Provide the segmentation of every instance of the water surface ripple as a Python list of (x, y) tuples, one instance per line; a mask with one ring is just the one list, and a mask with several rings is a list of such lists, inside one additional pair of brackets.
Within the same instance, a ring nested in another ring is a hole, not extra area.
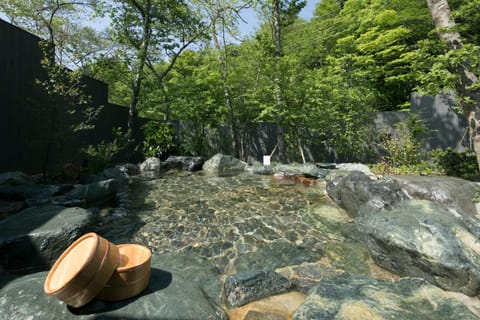
[(131, 241), (144, 244), (159, 253), (192, 251), (211, 262), (224, 274), (250, 270), (272, 270), (279, 267), (322, 260), (346, 270), (354, 268), (356, 272), (369, 273), (367, 269), (368, 253), (362, 244), (348, 238), (351, 226), (349, 217), (341, 210), (334, 206), (326, 195), (324, 181), (317, 181), (309, 186), (290, 180), (277, 179), (270, 176), (243, 174), (225, 177), (186, 172), (168, 172), (155, 179), (134, 178), (131, 187), (129, 214), (135, 217), (136, 226), (129, 237)]

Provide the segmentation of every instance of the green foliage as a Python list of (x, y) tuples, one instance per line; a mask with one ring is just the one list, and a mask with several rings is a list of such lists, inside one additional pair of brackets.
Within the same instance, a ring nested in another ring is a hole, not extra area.
[[(191, 156), (199, 156), (208, 157), (215, 153), (215, 150), (212, 150), (207, 137), (207, 128), (201, 126), (197, 123), (185, 123), (183, 128), (183, 132), (181, 138), (181, 143), (179, 147), (179, 151), (183, 154)], [(211, 128), (208, 129), (212, 130)]]
[(385, 149), (387, 153), (385, 157), (390, 164), (395, 167), (414, 165), (418, 164), (420, 161), (420, 143), (412, 130), (408, 126), (408, 124), (400, 123), (395, 126), (397, 137), (386, 135), (383, 139)]
[(85, 154), (89, 162), (88, 165), (91, 173), (96, 173), (106, 168), (111, 165), (115, 157), (119, 155), (124, 151), (128, 149), (132, 146), (134, 141), (131, 136), (131, 132), (129, 129), (124, 133), (121, 127), (112, 129), (113, 140), (109, 141), (102, 140), (99, 144), (93, 145), (89, 145), (81, 150), (83, 154)]
[(384, 150), (385, 154), (383, 160), (378, 164), (374, 166), (374, 170), (383, 174), (390, 173), (400, 174), (413, 173), (420, 173), (425, 174), (434, 171), (433, 166), (427, 161), (427, 155), (421, 152), (422, 138), (426, 135), (427, 131), (424, 125), (424, 121), (420, 120), (414, 113), (408, 117), (406, 121), (395, 124), (395, 131), (392, 133), (382, 133), (380, 148)]
[(454, 19), (457, 25), (458, 30), (464, 39), (469, 43), (480, 45), (480, 34), (479, 30), (480, 22), (480, 0), (471, 0), (467, 1), (459, 0), (450, 0), (449, 4), (453, 12), (452, 13)]
[(121, 60), (117, 57), (100, 57), (85, 66), (84, 71), (86, 75), (102, 81), (108, 84), (108, 100), (110, 103), (124, 106), (128, 106), (130, 99), (130, 80), (128, 66), (126, 62)]
[(480, 203), (480, 188), (476, 188), (475, 194), (473, 199), (472, 197), (472, 202), (476, 203)]
[(393, 174), (394, 175), (422, 175), (439, 174), (443, 174), (439, 170), (437, 166), (430, 161), (426, 160), (423, 160), (416, 164), (404, 165), (395, 167), (391, 166), (388, 162), (383, 161), (375, 164), (371, 166), (371, 170), (376, 174), (385, 175)]
[(416, 85), (415, 89), (422, 94), (434, 95), (440, 92), (446, 92), (455, 90), (462, 80), (458, 71), (460, 66), (463, 66), (467, 62), (470, 67), (471, 71), (479, 72), (479, 60), (480, 52), (478, 47), (470, 44), (465, 44), (463, 48), (454, 50), (449, 50), (447, 44), (437, 39), (435, 34), (431, 36), (434, 38), (427, 38), (418, 42), (419, 50), (414, 54), (412, 54), (412, 68)]
[(98, 54), (103, 48), (97, 32), (93, 29), (85, 25), (85, 21), (92, 19), (96, 14), (100, 13), (101, 5), (99, 0), (70, 1), (66, 0), (32, 0), (28, 1), (8, 0), (4, 0), (0, 2), (0, 12), (9, 19), (11, 23), (31, 32), (55, 46), (55, 60), (58, 64), (70, 67), (81, 68), (88, 61)]
[(421, 146), (421, 135), (425, 130), (422, 125), (422, 121), (418, 120), (418, 118), (413, 115), (405, 122), (401, 122), (395, 125), (395, 132), (393, 136), (389, 135), (384, 135), (383, 140), (384, 145), (383, 146), (387, 153), (385, 157), (387, 162), (389, 162), (393, 167), (397, 167), (413, 165), (417, 165), (421, 160), (421, 156), (420, 152)]
[(46, 73), (45, 79), (36, 79), (37, 83), (44, 92), (47, 98), (47, 103), (39, 107), (47, 114), (49, 119), (48, 124), (49, 134), (46, 143), (46, 155), (43, 165), (43, 173), (46, 173), (49, 165), (49, 159), (54, 147), (58, 149), (62, 160), (64, 156), (63, 151), (68, 140), (73, 134), (77, 134), (79, 131), (90, 130), (94, 128), (94, 122), (102, 108), (101, 106), (97, 107), (90, 106), (91, 98), (85, 93), (82, 73), (78, 70), (72, 71), (57, 63), (54, 57), (54, 47), (51, 42), (44, 41), (40, 41), (39, 46), (42, 53), (42, 58), (40, 62)]
[(432, 160), (441, 171), (443, 173), (449, 176), (453, 176), (466, 179), (474, 180), (478, 180), (480, 176), (478, 165), (475, 154), (471, 152), (467, 151), (463, 152), (453, 152), (451, 148), (444, 150), (436, 150), (432, 151)]
[[(51, 103), (49, 112), (52, 114), (52, 119), (56, 119), (58, 123), (51, 124), (58, 130), (57, 135), (63, 136), (68, 134), (68, 131), (76, 132), (80, 131), (94, 129), (93, 121), (96, 119), (102, 108), (101, 106), (96, 108), (89, 106), (92, 98), (85, 93), (85, 85), (83, 82), (83, 73), (79, 70), (72, 71), (57, 63), (53, 57), (53, 45), (45, 41), (40, 41), (39, 46), (43, 54), (43, 58), (40, 62), (48, 77), (44, 80), (37, 79), (37, 82), (42, 88), (49, 98)], [(75, 119), (60, 119), (59, 116), (64, 111), (71, 116)]]
[[(180, 134), (181, 146), (176, 146), (174, 136), (168, 127), (144, 128), (146, 135), (144, 150), (146, 155), (165, 156), (173, 147), (186, 154), (200, 154), (208, 156), (212, 151), (206, 136), (208, 131), (226, 124), (231, 128), (239, 145), (249, 139), (249, 128), (257, 122), (278, 122), (285, 130), (286, 158), (299, 161), (299, 149), (304, 144), (317, 144), (334, 151), (335, 161), (367, 161), (380, 137), (375, 137), (369, 115), (376, 111), (405, 109), (412, 91), (431, 94), (456, 87), (459, 81), (458, 68), (467, 61), (475, 73), (480, 63), (478, 24), (480, 26), (479, 1), (449, 0), (459, 31), (465, 36), (464, 49), (451, 51), (438, 37), (425, 1), (407, 0), (351, 0), (347, 1), (323, 0), (318, 3), (312, 21), (296, 19), (304, 1), (279, 1), (281, 32), (281, 49), (279, 54), (272, 32), (272, 17), (273, 1), (254, 4), (254, 8), (262, 14), (262, 24), (253, 37), (238, 39), (238, 10), (247, 4), (234, 0), (211, 2), (201, 0), (189, 1), (139, 1), (114, 0), (111, 7), (113, 44), (93, 61), (89, 58), (85, 70), (109, 84), (110, 102), (126, 105), (135, 100), (142, 115), (155, 119), (172, 119), (187, 122), (186, 127)], [(381, 136), (386, 153), (383, 170), (393, 172), (428, 172), (440, 170), (419, 151), (421, 132), (419, 123), (405, 123), (396, 128), (400, 135), (393, 137)], [(55, 39), (67, 38), (65, 49), (74, 48), (72, 58), (92, 57), (75, 53), (87, 51), (94, 54), (96, 45), (107, 46), (96, 35), (68, 24), (68, 18), (78, 6), (60, 6), (54, 22)], [(43, 34), (48, 35), (46, 7), (42, 9), (40, 0), (35, 0), (30, 3), (7, 0), (0, 7), (11, 16), (28, 13), (24, 7), (33, 8), (40, 12)], [(79, 86), (62, 87), (58, 84), (66, 81), (59, 78), (44, 84), (55, 95), (70, 96), (77, 106), (83, 104)], [(95, 152), (109, 154), (116, 150), (100, 144)], [(185, 50), (196, 39), (206, 40), (193, 50)], [(94, 109), (90, 112), (71, 109), (72, 113), (85, 112), (93, 117)], [(68, 37), (62, 37), (62, 31), (73, 30)], [(32, 30), (37, 23), (24, 23)], [(207, 40), (206, 33), (217, 36)], [(97, 1), (86, 0), (92, 7)], [(53, 5), (64, 2), (47, 1)]]
[(463, 179), (478, 180), (480, 175), (475, 154), (468, 151), (462, 152), (453, 152), (451, 148), (445, 150), (437, 149), (427, 152), (421, 152), (420, 148), (422, 143), (422, 139), (427, 132), (422, 122), (416, 116), (412, 116), (404, 123), (399, 123), (396, 127), (396, 133), (394, 136), (385, 134), (382, 139), (383, 143), (382, 147), (386, 152), (384, 160), (372, 166), (372, 171), (379, 174), (418, 174), (422, 175), (435, 174), (439, 174), (458, 177)]
[[(198, 38), (203, 36), (205, 27), (202, 21), (184, 0), (163, 0), (139, 1), (113, 0), (111, 14), (111, 34), (118, 45), (115, 51), (115, 56), (120, 57), (127, 66), (129, 78), (130, 97), (129, 101), (130, 113), (133, 117), (138, 113), (137, 108), (147, 108), (152, 114), (152, 106), (159, 107), (157, 99), (151, 99), (151, 92), (160, 91), (165, 96), (163, 91), (164, 79), (171, 70), (176, 60), (185, 49)], [(156, 83), (145, 90), (145, 81), (148, 76), (156, 77)], [(154, 98), (159, 95), (154, 93)]]
[(171, 124), (169, 123), (154, 121), (148, 121), (142, 128), (144, 135), (143, 148), (143, 152), (146, 157), (155, 157), (162, 158), (170, 152), (176, 147), (176, 134), (175, 130)]

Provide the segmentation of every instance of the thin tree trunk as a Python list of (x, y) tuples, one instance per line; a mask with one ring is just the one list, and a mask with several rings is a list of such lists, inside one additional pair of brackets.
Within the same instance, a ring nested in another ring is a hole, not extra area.
[[(472, 145), (477, 157), (477, 163), (480, 169), (480, 115), (478, 111), (478, 106), (480, 102), (480, 90), (476, 88), (471, 89), (471, 86), (478, 83), (478, 79), (476, 75), (470, 71), (468, 61), (463, 62), (465, 63), (459, 64), (456, 71), (460, 77), (457, 87), (457, 94), (462, 98), (470, 98), (466, 100), (462, 99), (463, 114), (467, 121)], [(459, 33), (452, 30), (455, 25), (455, 23), (451, 16), (451, 12), (447, 0), (426, 0), (440, 38), (446, 41), (453, 50), (461, 49), (463, 46)]]
[(136, 116), (137, 116), (137, 107), (140, 93), (142, 78), (141, 74), (137, 74), (133, 83), (133, 88), (129, 106), (129, 113), (128, 128), (129, 128), (133, 129)]
[(222, 78), (223, 86), (224, 97), (226, 105), (228, 111), (229, 125), (229, 130), (233, 145), (232, 145), (234, 156), (238, 158), (239, 156), (239, 146), (238, 131), (236, 127), (233, 106), (232, 104), (230, 91), (227, 84), (228, 76), (227, 62), (223, 55), (222, 47), (218, 38), (217, 32), (216, 28), (215, 23), (212, 23), (212, 34), (214, 42), (217, 52), (217, 60), (220, 66), (221, 78)]
[(163, 82), (163, 80), (160, 84), (161, 89), (163, 96), (162, 100), (164, 116), (164, 121), (168, 122), (169, 120), (170, 122), (170, 107), (167, 94)]
[(298, 145), (301, 157), (304, 164), (306, 163), (305, 155), (303, 149), (302, 144), (302, 142), (299, 136), (298, 139)]
[(285, 131), (282, 125), (282, 101), (281, 78), (281, 69), (280, 62), (282, 54), (281, 47), (281, 36), (280, 13), (280, 0), (274, 0), (273, 5), (273, 33), (275, 49), (275, 68), (276, 66), (274, 83), (275, 89), (275, 99), (276, 109), (278, 113), (276, 126), (277, 128), (277, 134), (278, 156), (280, 160), (283, 157), (285, 152), (285, 145), (284, 141)]
[(152, 4), (151, 1), (146, 1), (145, 7), (141, 7), (140, 4), (135, 1), (133, 1), (134, 6), (138, 9), (142, 16), (143, 20), (143, 24), (142, 28), (143, 36), (142, 42), (137, 50), (137, 54), (138, 64), (137, 62), (133, 83), (132, 94), (130, 99), (129, 112), (129, 116), (128, 127), (133, 130), (134, 128), (134, 120), (137, 116), (138, 112), (137, 107), (140, 95), (143, 78), (143, 71), (147, 61), (147, 56), (149, 48), (151, 35), (151, 8)]

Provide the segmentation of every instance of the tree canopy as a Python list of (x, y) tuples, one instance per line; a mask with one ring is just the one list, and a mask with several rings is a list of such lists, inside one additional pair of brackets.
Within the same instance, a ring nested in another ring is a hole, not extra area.
[[(480, 15), (480, 0), (451, 0), (452, 18), (456, 20), (455, 30), (462, 36), (463, 48), (454, 52), (437, 35), (426, 0), (322, 0), (317, 4), (312, 20), (306, 21), (297, 16), (305, 2), (296, 0), (187, 0), (183, 1), (137, 0), (92, 0), (68, 3), (57, 0), (36, 0), (29, 3), (7, 0), (0, 3), (0, 9), (11, 21), (41, 36), (48, 37), (60, 48), (59, 55), (66, 52), (78, 68), (110, 84), (110, 101), (130, 106), (130, 113), (161, 119), (189, 121), (194, 129), (191, 139), (199, 139), (206, 129), (226, 124), (229, 128), (233, 154), (246, 158), (242, 151), (244, 138), (249, 126), (262, 121), (275, 122), (284, 130), (280, 138), (285, 145), (280, 156), (294, 160), (302, 160), (304, 143), (316, 143), (336, 152), (327, 156), (334, 160), (355, 160), (368, 158), (372, 145), (364, 143), (371, 132), (370, 112), (403, 110), (408, 105), (411, 92), (434, 93), (454, 88), (458, 75), (454, 66), (468, 61), (472, 72), (478, 73), (478, 55)], [(237, 28), (245, 8), (257, 10), (261, 24), (253, 35), (240, 38)], [(109, 12), (111, 24), (106, 32), (101, 33), (87, 25), (78, 23)], [(183, 149), (188, 153), (201, 153), (201, 141), (196, 141)], [(46, 23), (53, 15), (56, 19)]]

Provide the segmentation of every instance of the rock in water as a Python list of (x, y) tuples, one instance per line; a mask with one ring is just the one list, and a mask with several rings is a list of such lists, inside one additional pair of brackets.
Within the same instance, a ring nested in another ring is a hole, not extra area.
[(336, 169), (343, 171), (352, 171), (361, 172), (370, 177), (375, 178), (377, 177), (371, 172), (371, 171), (368, 166), (360, 163), (341, 163), (336, 165)]
[(372, 211), (378, 211), (384, 208), (389, 208), (396, 203), (409, 198), (403, 191), (398, 183), (392, 179), (373, 180), (361, 172), (356, 171), (352, 172), (338, 172), (334, 171), (326, 178), (327, 184), (326, 189), (330, 197), (352, 217), (356, 217), (360, 208), (366, 206)]
[(225, 292), (228, 303), (232, 306), (237, 307), (259, 299), (285, 292), (291, 287), (290, 281), (279, 274), (272, 271), (248, 271), (229, 276), (226, 280), (225, 285)]
[(140, 165), (140, 171), (143, 172), (154, 172), (158, 173), (159, 172), (162, 170), (162, 164), (160, 159), (155, 157), (151, 157), (147, 159)]
[(429, 200), (442, 205), (455, 208), (459, 208), (467, 214), (480, 218), (480, 212), (477, 212), (476, 204), (472, 200), (475, 196), (478, 183), (473, 182), (454, 177), (442, 176), (410, 176), (402, 175), (400, 176), (392, 176), (392, 179), (398, 183), (409, 198)]
[(359, 232), (363, 233), (365, 242), (374, 260), (382, 267), (402, 275), (408, 275), (423, 278), (436, 285), (447, 290), (456, 291), (472, 296), (480, 294), (480, 222), (470, 217), (465, 213), (444, 207), (427, 200), (407, 200), (396, 205), (393, 209), (376, 212), (361, 210), (355, 222)]
[(453, 177), (419, 176), (389, 176), (382, 179), (371, 179), (366, 175), (360, 172), (355, 172), (337, 171), (335, 170), (326, 177), (328, 194), (336, 203), (347, 211), (352, 217), (356, 216), (358, 211), (361, 206), (366, 205), (370, 206), (372, 210), (380, 210), (384, 208), (390, 208), (397, 202), (410, 199), (416, 199), (429, 200), (442, 205), (454, 208), (459, 208), (469, 215), (480, 218), (480, 212), (478, 212), (476, 204), (472, 201), (478, 184), (473, 182)]
[(361, 319), (370, 320), (391, 319), (414, 320), (420, 319), (427, 320), (448, 320), (452, 319), (473, 320), (478, 318), (472, 313), (464, 305), (450, 297), (446, 292), (417, 278), (406, 278), (393, 282), (373, 279), (367, 276), (350, 274), (347, 273), (339, 276), (323, 280), (310, 291), (305, 301), (295, 313), (293, 319), (298, 320), (325, 319), (339, 319), (350, 320)]
[(169, 156), (165, 162), (164, 165), (167, 170), (174, 169), (184, 170), (189, 171), (197, 171), (202, 169), (202, 164), (203, 166), (204, 161), (203, 157), (180, 156)]
[(233, 174), (243, 172), (246, 165), (246, 163), (238, 159), (231, 156), (225, 155), (220, 153), (215, 155), (203, 164), (203, 170), (208, 172), (220, 174)]
[(162, 270), (176, 274), (181, 274), (182, 278), (188, 281), (196, 284), (214, 301), (218, 304), (222, 304), (222, 297), (221, 293), (222, 283), (218, 269), (209, 262), (193, 253), (189, 252), (173, 252), (159, 255), (156, 254), (152, 256), (152, 265)]

